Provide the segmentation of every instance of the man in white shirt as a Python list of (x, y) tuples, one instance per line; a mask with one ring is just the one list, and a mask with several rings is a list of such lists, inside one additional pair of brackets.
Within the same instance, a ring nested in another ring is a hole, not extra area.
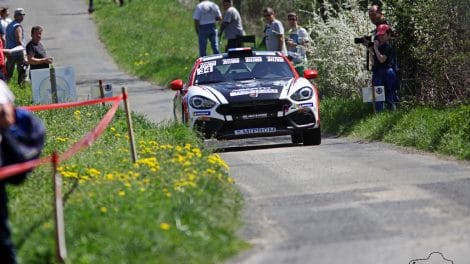
[(287, 55), (287, 51), (286, 46), (284, 40), (284, 28), (281, 22), (275, 18), (275, 14), (272, 8), (269, 7), (263, 10), (263, 15), (266, 22), (267, 23), (265, 29), (266, 49), (269, 51), (279, 51), (286, 55)]
[(7, 25), (12, 21), (11, 18), (7, 17), (9, 16), (8, 7), (1, 7), (0, 10), (0, 19), (1, 25), (0, 34), (2, 34), (1, 39), (2, 37), (3, 45), (5, 48), (5, 34)]
[(201, 57), (206, 55), (207, 38), (208, 40), (209, 38), (211, 45), (214, 54), (220, 53), (218, 43), (218, 38), (216, 26), (216, 21), (220, 21), (222, 16), (218, 5), (210, 1), (206, 0), (200, 0), (200, 3), (196, 7), (193, 17), (194, 20), (195, 30), (198, 35), (199, 49), (199, 53)]

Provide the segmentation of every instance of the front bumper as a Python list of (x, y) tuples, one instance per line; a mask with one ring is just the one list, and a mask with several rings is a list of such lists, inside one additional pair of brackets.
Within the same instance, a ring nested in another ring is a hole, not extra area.
[(282, 111), (265, 111), (270, 108), (264, 108), (260, 111), (240, 111), (230, 115), (228, 114), (224, 115), (225, 120), (208, 117), (201, 117), (194, 122), (194, 127), (202, 133), (205, 138), (229, 139), (255, 137), (286, 135), (292, 134), (295, 131), (301, 131), (307, 129), (315, 128), (319, 126), (312, 108), (311, 107), (301, 108), (287, 114)]

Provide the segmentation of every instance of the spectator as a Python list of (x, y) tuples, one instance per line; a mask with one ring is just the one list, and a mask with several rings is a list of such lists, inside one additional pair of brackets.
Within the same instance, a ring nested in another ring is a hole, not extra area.
[[(4, 81), (0, 81), (0, 167), (37, 158), (39, 156), (44, 144), (45, 130), (41, 121), (26, 110), (16, 109), (13, 104), (14, 97)], [(11, 234), (8, 222), (8, 211), (6, 185), (7, 183), (18, 184), (24, 180), (29, 171), (0, 180), (0, 263), (11, 264), (16, 263), (16, 253), (11, 238)]]
[(368, 12), (369, 18), (372, 23), (376, 26), (378, 26), (381, 24), (388, 24), (383, 14), (382, 10), (380, 6), (376, 4), (369, 6)]
[[(390, 42), (392, 31), (389, 25), (385, 24), (382, 24), (377, 27), (376, 34), (376, 38), (372, 47), (369, 47), (369, 52), (373, 54), (372, 81), (372, 86), (384, 86), (385, 90), (385, 102), (389, 110), (396, 110), (398, 99), (397, 93), (398, 89), (398, 80), (393, 63), (393, 59), (395, 52)], [(382, 104), (376, 104), (376, 111), (382, 111), (384, 107), (383, 102), (379, 102)]]
[(238, 11), (233, 5), (232, 0), (223, 0), (223, 7), (225, 11), (220, 29), (219, 35), (219, 39), (224, 31), (225, 38), (227, 39), (227, 45), (225, 49), (226, 53), (230, 48), (235, 48), (244, 46), (242, 40), (244, 33), (241, 16)]
[[(25, 47), (24, 38), (24, 31), (21, 22), (23, 21), (25, 14), (24, 8), (16, 8), (14, 14), (14, 20), (7, 26), (6, 31), (6, 49), (12, 49), (18, 46)], [(17, 66), (18, 76), (18, 84), (22, 86), (24, 83), (26, 76), (26, 70), (27, 66), (24, 60), (24, 55), (22, 51), (18, 52), (15, 52), (7, 55), (6, 69), (7, 73), (6, 79), (10, 80), (13, 74), (15, 65)]]
[[(30, 66), (30, 71), (37, 69), (49, 68), (49, 65), (53, 62), (53, 58), (47, 56), (46, 51), (44, 47), (40, 41), (41, 41), (43, 29), (41, 26), (34, 26), (31, 30), (31, 39), (26, 46), (27, 61)], [(31, 72), (30, 75), (31, 77)]]
[(210, 1), (206, 0), (200, 0), (200, 3), (196, 7), (193, 17), (194, 20), (195, 30), (198, 35), (199, 51), (199, 56), (206, 56), (207, 39), (209, 39), (211, 44), (212, 49), (214, 54), (220, 54), (219, 48), (217, 31), (216, 26), (216, 21), (220, 21), (222, 16), (218, 5)]
[(263, 15), (267, 24), (266, 23), (265, 29), (265, 33), (266, 49), (269, 51), (279, 51), (286, 55), (287, 55), (287, 51), (286, 46), (284, 40), (284, 28), (282, 24), (279, 20), (275, 19), (275, 11), (269, 7), (263, 10)]
[(299, 74), (302, 74), (305, 66), (307, 63), (306, 49), (306, 45), (310, 42), (310, 38), (308, 33), (305, 28), (299, 26), (298, 21), (298, 17), (296, 13), (292, 12), (288, 14), (288, 21), (289, 29), (287, 32), (288, 37), (286, 41), (287, 48), (288, 52), (288, 56), (292, 61), (296, 67)]
[(7, 25), (12, 21), (8, 16), (9, 16), (8, 7), (1, 7), (0, 10), (0, 19), (1, 25), (0, 34), (2, 34), (1, 38), (2, 38), (3, 43), (3, 47), (5, 47), (5, 34)]

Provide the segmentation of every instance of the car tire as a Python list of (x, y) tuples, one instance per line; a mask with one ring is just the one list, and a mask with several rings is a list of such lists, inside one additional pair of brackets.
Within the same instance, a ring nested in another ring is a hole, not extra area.
[(311, 145), (320, 145), (321, 143), (321, 131), (319, 126), (318, 128), (305, 130), (303, 133), (303, 144), (308, 146)]
[(297, 132), (293, 132), (291, 135), (291, 139), (293, 144), (298, 144), (303, 142), (302, 133)]

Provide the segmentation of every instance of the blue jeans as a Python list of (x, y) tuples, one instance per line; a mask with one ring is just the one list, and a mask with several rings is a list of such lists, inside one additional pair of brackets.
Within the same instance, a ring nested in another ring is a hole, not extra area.
[(207, 43), (207, 39), (209, 39), (213, 52), (213, 54), (218, 54), (220, 53), (219, 48), (217, 32), (216, 27), (216, 23), (212, 24), (199, 25), (198, 39), (199, 45), (199, 53), (201, 57), (207, 55), (206, 50)]
[(388, 110), (396, 110), (399, 100), (398, 96), (399, 82), (398, 78), (393, 68), (384, 68), (378, 69), (373, 71), (372, 78), (372, 86), (385, 86), (385, 102), (381, 102), (376, 102), (376, 111), (378, 112), (383, 111), (384, 107), (384, 103), (386, 104)]

